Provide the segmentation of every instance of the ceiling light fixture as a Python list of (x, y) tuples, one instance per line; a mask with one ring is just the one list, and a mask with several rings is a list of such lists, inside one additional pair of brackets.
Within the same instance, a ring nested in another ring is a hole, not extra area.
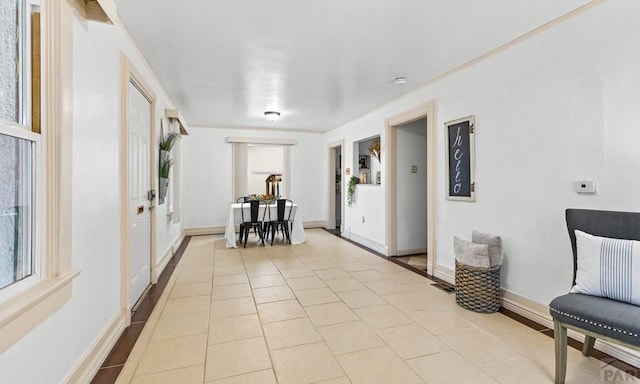
[(280, 116), (280, 112), (274, 111), (267, 111), (265, 112), (264, 113), (265, 117), (270, 120), (273, 121), (277, 120)]
[(406, 79), (405, 77), (397, 77), (391, 82), (395, 85), (403, 86), (405, 85), (407, 80)]

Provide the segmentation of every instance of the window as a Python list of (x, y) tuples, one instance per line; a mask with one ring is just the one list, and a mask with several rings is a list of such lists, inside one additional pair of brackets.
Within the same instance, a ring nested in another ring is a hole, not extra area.
[(234, 138), (230, 137), (226, 140), (233, 143), (233, 198), (236, 199), (240, 197), (254, 194), (259, 195), (268, 194), (290, 197), (290, 177), (289, 168), (290, 148), (296, 141), (286, 139)]
[(36, 94), (30, 86), (40, 81), (33, 81), (32, 70), (36, 60), (32, 60), (33, 50), (39, 40), (39, 5), (31, 1), (11, 0), (0, 0), (0, 41), (0, 120), (0, 293), (6, 295), (5, 288), (24, 281), (38, 273), (39, 260), (35, 244), (37, 215), (36, 189), (41, 188), (35, 174), (39, 172), (37, 153), (39, 149), (39, 135), (31, 132), (30, 124), (34, 120), (32, 112), (33, 99), (29, 97)]
[(38, 139), (37, 135), (26, 132), (22, 129), (5, 126), (0, 126), (0, 190), (0, 290), (37, 274), (33, 237), (36, 212), (35, 207), (35, 186), (36, 154)]
[[(0, 354), (58, 310), (71, 298), (73, 278), (80, 272), (71, 270), (70, 216), (71, 206), (71, 151), (62, 150), (71, 144), (71, 111), (64, 101), (72, 99), (71, 60), (72, 45), (72, 7), (65, 1), (15, 0), (0, 0)], [(41, 59), (40, 26), (41, 11), (48, 36), (43, 50), (52, 60)], [(42, 129), (47, 135), (40, 135), (41, 111), (46, 111), (47, 123)], [(41, 105), (41, 89), (46, 90), (47, 100)], [(40, 76), (43, 72), (57, 75), (45, 77), (43, 83)], [(40, 155), (47, 147), (47, 161)]]

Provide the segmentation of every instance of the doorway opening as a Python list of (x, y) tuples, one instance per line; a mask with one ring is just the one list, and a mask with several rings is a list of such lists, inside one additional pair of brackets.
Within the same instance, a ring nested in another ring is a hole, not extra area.
[(326, 227), (327, 230), (339, 236), (341, 235), (343, 229), (344, 213), (344, 182), (343, 178), (344, 140), (329, 144), (329, 151), (328, 155), (329, 159), (329, 190), (328, 219)]
[(396, 218), (396, 255), (391, 256), (397, 261), (407, 264), (422, 271), (427, 273), (427, 255), (426, 251), (427, 243), (427, 118), (423, 117), (415, 121), (396, 126), (396, 141), (397, 147), (403, 150), (396, 152)]
[(414, 269), (432, 275), (436, 257), (435, 252), (435, 163), (435, 141), (435, 101), (431, 101), (386, 120), (386, 149), (387, 155), (385, 167), (386, 181), (386, 225), (387, 255), (397, 261), (404, 263)]

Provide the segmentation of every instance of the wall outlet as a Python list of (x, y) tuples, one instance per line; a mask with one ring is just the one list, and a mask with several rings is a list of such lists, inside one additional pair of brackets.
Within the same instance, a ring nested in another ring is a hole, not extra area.
[(416, 165), (412, 165), (411, 167), (410, 165), (410, 173), (415, 174), (417, 173), (417, 167)]
[(362, 216), (362, 223), (365, 223), (365, 218), (366, 217)]
[(595, 182), (592, 180), (585, 180), (581, 181), (575, 181), (574, 183), (575, 189), (575, 191), (580, 194), (595, 194), (596, 192)]

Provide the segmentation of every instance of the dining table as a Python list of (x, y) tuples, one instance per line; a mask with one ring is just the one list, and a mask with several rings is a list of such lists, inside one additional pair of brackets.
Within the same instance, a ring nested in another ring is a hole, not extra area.
[[(243, 203), (231, 203), (229, 209), (228, 220), (225, 232), (226, 248), (237, 248), (236, 226), (239, 226), (242, 222), (242, 210), (244, 210), (244, 216), (246, 219), (250, 218), (250, 204), (245, 203), (243, 208)], [(306, 239), (304, 231), (303, 224), (301, 219), (295, 220), (296, 216), (300, 217), (300, 208), (298, 204), (294, 203), (287, 203), (287, 207), (286, 212), (288, 213), (289, 206), (292, 206), (291, 219), (291, 226), (290, 236), (291, 244), (299, 244), (304, 243)], [(273, 204), (260, 203), (258, 216), (261, 221), (264, 216), (267, 221), (269, 217), (274, 220), (277, 218), (277, 204)], [(265, 217), (265, 208), (269, 210)]]

